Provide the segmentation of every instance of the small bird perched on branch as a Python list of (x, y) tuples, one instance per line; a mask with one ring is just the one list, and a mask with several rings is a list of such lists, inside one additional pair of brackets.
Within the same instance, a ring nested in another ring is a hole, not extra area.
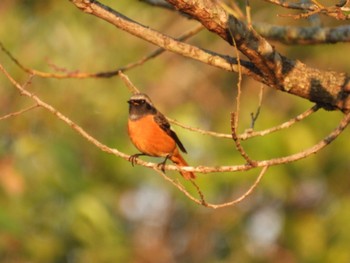
[[(159, 157), (165, 157), (164, 161), (160, 163), (162, 171), (164, 168), (167, 159), (169, 159), (178, 166), (188, 166), (187, 162), (182, 157), (178, 149), (178, 146), (182, 152), (187, 153), (187, 152), (183, 145), (174, 131), (170, 129), (170, 125), (164, 115), (157, 110), (147, 95), (142, 93), (139, 93), (132, 96), (128, 101), (129, 105), (128, 134), (132, 142), (141, 153), (132, 155), (129, 159), (134, 166), (135, 158), (144, 155)], [(180, 171), (181, 175), (187, 180), (196, 178), (194, 172)]]

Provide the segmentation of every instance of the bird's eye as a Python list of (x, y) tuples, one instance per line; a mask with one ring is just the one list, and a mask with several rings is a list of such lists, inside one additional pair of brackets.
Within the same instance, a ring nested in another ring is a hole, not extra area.
[(144, 98), (143, 100), (142, 98), (140, 101), (140, 104), (144, 104), (145, 102)]

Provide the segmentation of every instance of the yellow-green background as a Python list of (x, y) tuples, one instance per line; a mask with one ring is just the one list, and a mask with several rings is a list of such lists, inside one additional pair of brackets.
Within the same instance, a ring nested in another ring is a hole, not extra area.
[[(213, 210), (196, 205), (152, 170), (140, 166), (132, 167), (129, 162), (103, 152), (85, 140), (64, 123), (40, 107), (17, 117), (0, 121), (0, 263), (49, 263), (150, 262), (154, 263), (189, 262), (215, 263), (232, 262), (350, 262), (350, 171), (348, 129), (331, 145), (316, 155), (296, 163), (271, 168), (253, 194), (237, 206), (217, 210)], [(139, 59), (157, 48), (128, 34), (97, 18), (83, 13), (68, 1), (28, 1), (1, 0), (0, 5), (0, 40), (19, 61), (29, 67), (44, 71), (54, 71), (51, 64), (68, 71), (96, 72), (114, 69)], [(237, 74), (227, 72), (169, 53), (165, 54), (126, 73), (139, 89), (149, 94), (162, 112), (188, 125), (230, 134), (230, 112), (235, 109)], [(126, 132), (128, 90), (119, 78), (101, 79), (46, 79), (35, 77), (28, 89), (80, 125), (93, 136), (109, 146), (130, 154), (137, 153), (129, 141)], [(342, 113), (321, 111), (290, 129), (242, 143), (252, 158), (264, 159), (292, 154), (315, 144), (334, 128), (342, 117)], [(231, 140), (213, 138), (174, 127), (189, 152), (185, 157), (192, 165), (230, 165), (244, 163)], [(175, 37), (197, 24), (172, 12), (152, 7), (138, 1), (110, 1), (104, 3), (145, 25)], [(311, 66), (348, 72), (350, 68), (348, 56), (350, 49), (348, 44), (312, 46), (286, 46), (274, 43), (280, 52), (289, 57), (299, 59)], [(246, 173), (198, 174), (197, 182), (209, 202), (219, 203), (236, 198), (248, 188), (260, 171), (256, 170)], [(261, 116), (254, 127), (258, 130), (280, 124), (312, 106), (309, 102), (265, 87)], [(20, 95), (2, 73), (0, 79), (0, 117), (33, 104), (29, 99)], [(260, 84), (244, 77), (239, 132), (243, 131), (250, 126), (250, 113), (257, 109)], [(252, 6), (253, 20), (282, 24), (308, 24), (276, 15), (289, 12), (264, 3)], [(203, 31), (188, 42), (198, 46), (234, 56), (233, 48), (211, 33)], [(28, 80), (28, 76), (1, 51), (0, 62), (20, 84)], [(195, 196), (196, 193), (190, 183), (183, 182)], [(331, 26), (337, 23), (327, 18), (324, 23)], [(168, 175), (182, 179), (177, 173), (168, 171)]]

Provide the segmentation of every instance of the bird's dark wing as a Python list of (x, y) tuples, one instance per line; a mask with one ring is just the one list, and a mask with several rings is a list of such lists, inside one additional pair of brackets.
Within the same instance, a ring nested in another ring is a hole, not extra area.
[(170, 128), (170, 124), (167, 120), (164, 115), (157, 111), (157, 112), (154, 117), (155, 120), (158, 125), (170, 136), (174, 139), (176, 143), (179, 147), (182, 152), (187, 153), (186, 149), (185, 148), (178, 137), (176, 133)]

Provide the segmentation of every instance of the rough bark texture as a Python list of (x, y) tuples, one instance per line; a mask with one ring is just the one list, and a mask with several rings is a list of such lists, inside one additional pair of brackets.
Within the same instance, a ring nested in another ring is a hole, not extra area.
[(248, 28), (243, 22), (228, 14), (217, 2), (209, 0), (167, 0), (170, 4), (174, 5), (176, 9), (189, 15), (203, 24), (206, 28), (219, 36), (231, 44), (235, 42), (238, 48), (260, 71), (264, 78), (263, 82), (269, 86), (309, 100), (314, 102), (329, 110), (336, 109), (346, 112), (350, 112), (350, 78), (346, 73), (342, 73), (331, 71), (327, 71), (311, 68), (299, 61), (286, 58), (280, 54), (263, 38), (252, 29)]

